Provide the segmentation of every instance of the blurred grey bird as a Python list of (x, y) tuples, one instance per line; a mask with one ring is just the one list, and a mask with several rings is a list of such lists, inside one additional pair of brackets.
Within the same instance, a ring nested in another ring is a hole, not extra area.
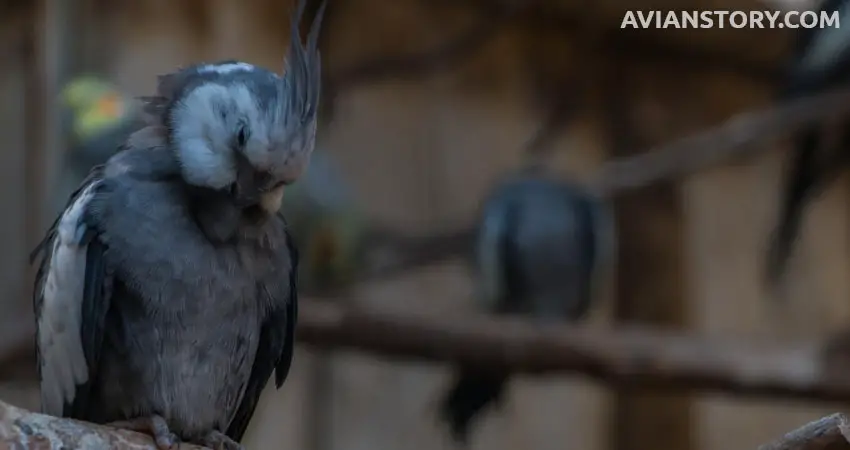
[[(801, 131), (795, 139), (791, 157), (784, 177), (778, 218), (768, 251), (766, 267), (766, 281), (773, 286), (782, 278), (797, 238), (807, 204), (832, 183), (850, 163), (850, 133), (844, 123), (837, 144), (833, 149), (825, 148), (819, 127), (812, 127)], [(819, 28), (800, 27), (796, 34), (795, 48), (784, 76), (779, 99), (790, 100), (813, 95), (846, 84), (850, 81), (850, 28), (836, 25), (850, 21), (850, 0), (824, 0), (820, 8), (820, 13), (837, 13), (839, 22), (834, 26)]]
[(292, 36), (282, 76), (246, 63), (233, 61), (196, 65), (160, 77), (156, 96), (145, 98), (149, 125), (131, 136), (123, 149), (88, 175), (32, 256), (42, 255), (34, 290), (42, 410), (46, 413), (151, 433), (160, 449), (173, 448), (182, 440), (214, 448), (238, 449), (262, 391), (274, 371), (275, 386), (281, 387), (291, 367), (297, 311), (297, 252), (278, 209), (284, 190), (304, 173), (314, 147), (320, 87), (320, 61), (316, 42), (324, 5), (318, 10), (304, 47), (297, 28), (305, 5), (301, 0), (292, 19)]
[(361, 267), (366, 250), (364, 246), (368, 232), (366, 220), (362, 210), (355, 199), (350, 185), (329, 154), (318, 149), (313, 154), (310, 165), (303, 177), (287, 191), (282, 207), (287, 213), (287, 220), (296, 243), (302, 251), (302, 268), (299, 272), (299, 284), (309, 290), (349, 283)]
[[(614, 222), (605, 203), (577, 184), (552, 179), (542, 174), (524, 172), (501, 182), (485, 201), (477, 233), (475, 260), (477, 295), (481, 308), (490, 313), (525, 315), (544, 323), (580, 319), (586, 314), (594, 297), (612, 268), (615, 243)], [(449, 425), (453, 437), (458, 443), (466, 444), (472, 422), (485, 408), (499, 404), (509, 377), (504, 371), (462, 367), (451, 389), (445, 394), (440, 407), (440, 418)]]

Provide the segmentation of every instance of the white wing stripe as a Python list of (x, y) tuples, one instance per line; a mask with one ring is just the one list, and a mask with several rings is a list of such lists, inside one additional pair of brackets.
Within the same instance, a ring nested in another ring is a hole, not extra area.
[(74, 401), (77, 385), (87, 382), (88, 369), (81, 341), (81, 320), (87, 246), (80, 244), (86, 228), (81, 219), (93, 195), (98, 182), (94, 182), (83, 190), (74, 203), (67, 208), (59, 222), (43, 288), (43, 302), (39, 319), (38, 338), (42, 360), (41, 367), (42, 410), (48, 414), (61, 416), (65, 403)]

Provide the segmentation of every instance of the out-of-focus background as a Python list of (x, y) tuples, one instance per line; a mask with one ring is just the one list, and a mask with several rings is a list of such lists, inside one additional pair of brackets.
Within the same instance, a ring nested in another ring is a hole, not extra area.
[[(317, 147), (346, 181), (347, 202), (358, 205), (358, 224), (421, 238), (471, 226), (483, 197), (498, 178), (519, 165), (530, 144), (551, 151), (550, 166), (565, 177), (589, 181), (608, 160), (636, 154), (720, 123), (739, 113), (772, 106), (794, 39), (794, 29), (620, 29), (626, 9), (713, 9), (764, 10), (788, 7), (754, 0), (525, 1), (477, 0), (330, 0), (320, 44), (326, 76)], [(26, 257), (82, 172), (70, 155), (84, 150), (59, 99), (63, 86), (80, 76), (91, 75), (112, 84), (127, 100), (117, 100), (119, 110), (155, 89), (156, 76), (193, 62), (235, 58), (280, 71), (288, 39), (291, 2), (282, 0), (54, 0), (5, 1), (0, 4), (0, 128), (3, 144), (0, 154), (0, 249), (0, 339), (0, 399), (32, 410), (39, 407), (33, 356), (14, 352), (33, 319), (29, 300), (32, 278)], [(635, 321), (688, 334), (790, 342), (828, 337), (850, 323), (848, 188), (843, 176), (812, 203), (780, 293), (767, 291), (762, 275), (767, 242), (776, 218), (788, 141), (766, 139), (747, 155), (683, 176), (612, 196), (618, 220), (618, 281), (594, 307), (589, 324), (607, 330), (617, 320)], [(517, 377), (502, 410), (488, 412), (473, 433), (472, 449), (715, 450), (752, 448), (837, 408), (813, 402), (739, 399), (732, 395), (621, 391), (568, 372), (562, 376)], [(435, 419), (438, 399), (450, 381), (450, 367), (439, 364), (402, 362), (363, 352), (317, 351), (299, 346), (291, 377), (280, 391), (268, 390), (249, 430), (247, 448), (324, 450), (452, 448), (449, 437)], [(462, 250), (447, 259), (351, 284), (322, 296), (331, 301), (430, 317), (474, 314), (472, 285)], [(320, 301), (305, 293), (303, 302)]]

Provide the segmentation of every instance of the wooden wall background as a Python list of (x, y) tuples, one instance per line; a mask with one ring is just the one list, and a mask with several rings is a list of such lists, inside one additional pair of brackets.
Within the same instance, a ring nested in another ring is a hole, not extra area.
[[(493, 179), (518, 163), (521, 150), (541, 122), (546, 99), (566, 91), (582, 98), (581, 114), (553, 145), (557, 146), (556, 166), (566, 174), (586, 178), (609, 156), (615, 136), (605, 119), (607, 98), (617, 84), (632, 98), (620, 105), (640, 135), (625, 143), (641, 147), (684, 135), (771, 100), (771, 83), (734, 67), (710, 66), (712, 56), (719, 61), (749, 61), (751, 66), (773, 68), (784, 53), (787, 35), (773, 30), (648, 31), (635, 34), (617, 29), (624, 5), (610, 0), (593, 7), (554, 1), (541, 3), (574, 21), (569, 32), (543, 27), (509, 25), (456, 67), (426, 78), (389, 81), (350, 89), (339, 96), (334, 121), (320, 129), (319, 147), (335, 155), (355, 185), (359, 199), (374, 218), (410, 232), (425, 233), (467, 224)], [(682, 233), (681, 241), (668, 240), (658, 252), (681, 254), (682, 264), (656, 292), (668, 292), (652, 307), (675, 312), (667, 321), (700, 333), (774, 337), (778, 340), (824, 335), (845, 325), (850, 317), (847, 200), (846, 180), (825, 194), (810, 214), (791, 274), (784, 306), (771, 305), (759, 281), (765, 245), (775, 212), (784, 149), (778, 146), (760, 156), (700, 173), (666, 189), (677, 215), (646, 219), (662, 237), (673, 227)], [(149, 1), (86, 5), (85, 57), (74, 61), (77, 67), (104, 70), (129, 92), (140, 95), (153, 90), (155, 75), (191, 61), (236, 58), (273, 68), (281, 67), (288, 31), (288, 2), (265, 0), (186, 2)], [(331, 437), (329, 448), (314, 448), (307, 437), (308, 383), (312, 353), (301, 349), (291, 379), (280, 392), (268, 391), (250, 431), (248, 447), (317, 450), (452, 448), (434, 420), (436, 399), (448, 383), (449, 368), (378, 360), (367, 355), (340, 353), (333, 356), (332, 420), (325, 433)], [(618, 432), (611, 427), (613, 395), (604, 388), (577, 378), (522, 379), (513, 384), (506, 408), (482, 421), (473, 449), (611, 449)], [(460, 3), (441, 2), (363, 0), (337, 3), (327, 39), (328, 71), (333, 74), (364, 59), (434, 46), (469, 27), (475, 20)], [(24, 93), (29, 75), (24, 65), (6, 64), (0, 79), (0, 125), (5, 145), (0, 155), (0, 207), (5, 217), (0, 223), (0, 283), (10, 312), (30, 321), (28, 303), (20, 301), (30, 282), (24, 265), (28, 230), (25, 174), (26, 155)], [(651, 436), (670, 431), (648, 427), (639, 432), (647, 441), (612, 448), (724, 449), (751, 448), (830, 410), (813, 405), (740, 402), (732, 398), (701, 396), (688, 406), (691, 422), (684, 441), (662, 447)], [(397, 278), (356, 287), (349, 301), (418, 314), (471, 314), (469, 279), (460, 260), (421, 269)], [(0, 386), (0, 398), (29, 408), (37, 405), (33, 385), (19, 382)], [(25, 9), (21, 12), (0, 31), (15, 37), (32, 31)], [(764, 8), (748, 0), (689, 3), (688, 8)], [(611, 322), (613, 296), (591, 318), (601, 327)], [(664, 8), (665, 2), (643, 2), (647, 8)], [(636, 260), (655, 257), (645, 248)], [(669, 56), (699, 50), (702, 56)], [(652, 201), (654, 190), (641, 198)]]

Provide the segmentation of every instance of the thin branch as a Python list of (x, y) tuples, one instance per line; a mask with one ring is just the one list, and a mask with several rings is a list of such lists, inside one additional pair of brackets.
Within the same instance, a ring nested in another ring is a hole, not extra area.
[(497, 34), (520, 6), (505, 5), (487, 14), (468, 30), (434, 48), (407, 54), (376, 57), (372, 59), (356, 63), (350, 67), (341, 69), (327, 78), (323, 87), (323, 108), (329, 111), (325, 114), (330, 119), (333, 115), (333, 107), (336, 97), (343, 91), (361, 85), (379, 82), (390, 78), (424, 77), (442, 70), (450, 69), (481, 48)]
[(818, 124), (832, 117), (846, 115), (850, 110), (850, 88), (845, 87), (757, 111), (746, 112), (733, 117), (720, 125), (661, 146), (644, 154), (612, 161), (604, 166), (596, 182), (599, 188), (613, 196), (619, 192), (643, 187), (647, 185), (682, 177), (732, 160), (754, 155), (769, 149), (766, 140), (787, 136), (804, 128)]
[[(755, 81), (771, 83), (776, 81), (779, 66), (774, 62), (756, 60), (748, 56), (743, 56), (734, 48), (705, 48), (692, 45), (689, 40), (671, 39), (668, 33), (654, 33), (649, 30), (641, 30), (637, 33), (621, 29), (619, 19), (615, 22), (592, 8), (583, 8), (569, 12), (561, 5), (554, 2), (527, 0), (527, 7), (517, 12), (514, 18), (517, 24), (533, 32), (541, 30), (554, 30), (563, 32), (565, 39), (576, 39), (587, 45), (584, 34), (591, 25), (600, 39), (590, 44), (593, 48), (588, 49), (609, 57), (625, 58), (634, 61), (668, 64), (701, 72), (716, 70), (733, 73)], [(501, 7), (512, 0), (462, 0), (483, 14)], [(441, 0), (446, 3), (451, 0)]]
[[(370, 249), (362, 268), (355, 281), (360, 283), (390, 278), (412, 270), (464, 254), (471, 250), (470, 244), (474, 233), (472, 229), (459, 229), (418, 237), (403, 235), (387, 230), (373, 230), (365, 240), (364, 248)], [(350, 288), (350, 282), (341, 284), (326, 286), (314, 292), (307, 292), (307, 295), (334, 296)], [(0, 362), (2, 362), (2, 352), (0, 352)]]
[(490, 17), (483, 19), (478, 23), (458, 36), (434, 48), (417, 53), (379, 57), (356, 64), (351, 67), (342, 69), (332, 78), (330, 90), (335, 92), (351, 86), (377, 82), (390, 78), (401, 78), (411, 76), (426, 76), (439, 70), (444, 69), (460, 62), (467, 56), (479, 48), (496, 34), (500, 28), (510, 16), (510, 10), (506, 9), (503, 13), (495, 17)]
[[(158, 450), (153, 439), (147, 435), (69, 419), (64, 419), (32, 412), (12, 406), (0, 401), (0, 448), (31, 450), (49, 450), (95, 448), (106, 448), (122, 450)], [(205, 448), (193, 445), (181, 444), (179, 450), (202, 450)]]
[(829, 376), (823, 367), (820, 347), (817, 343), (799, 344), (757, 343), (692, 337), (637, 328), (606, 330), (563, 326), (542, 328), (514, 319), (456, 315), (416, 316), (344, 308), (329, 302), (305, 302), (299, 311), (298, 339), (303, 343), (345, 350), (358, 350), (385, 357), (406, 360), (424, 360), (508, 370), (531, 374), (580, 373), (617, 386), (679, 391), (688, 390), (714, 391), (754, 398), (783, 398), (841, 402), (850, 402), (850, 382), (844, 377)]
[[(524, 151), (529, 158), (535, 161), (541, 161), (548, 157), (554, 150), (554, 144), (564, 131), (573, 121), (582, 109), (585, 99), (582, 90), (577, 89), (568, 89), (561, 93), (559, 97), (550, 108), (545, 119), (526, 144)], [(577, 84), (576, 80), (570, 80), (566, 85), (573, 86)]]
[(850, 450), (850, 425), (845, 414), (837, 413), (809, 423), (795, 430), (788, 433), (775, 442), (761, 446), (758, 450)]

